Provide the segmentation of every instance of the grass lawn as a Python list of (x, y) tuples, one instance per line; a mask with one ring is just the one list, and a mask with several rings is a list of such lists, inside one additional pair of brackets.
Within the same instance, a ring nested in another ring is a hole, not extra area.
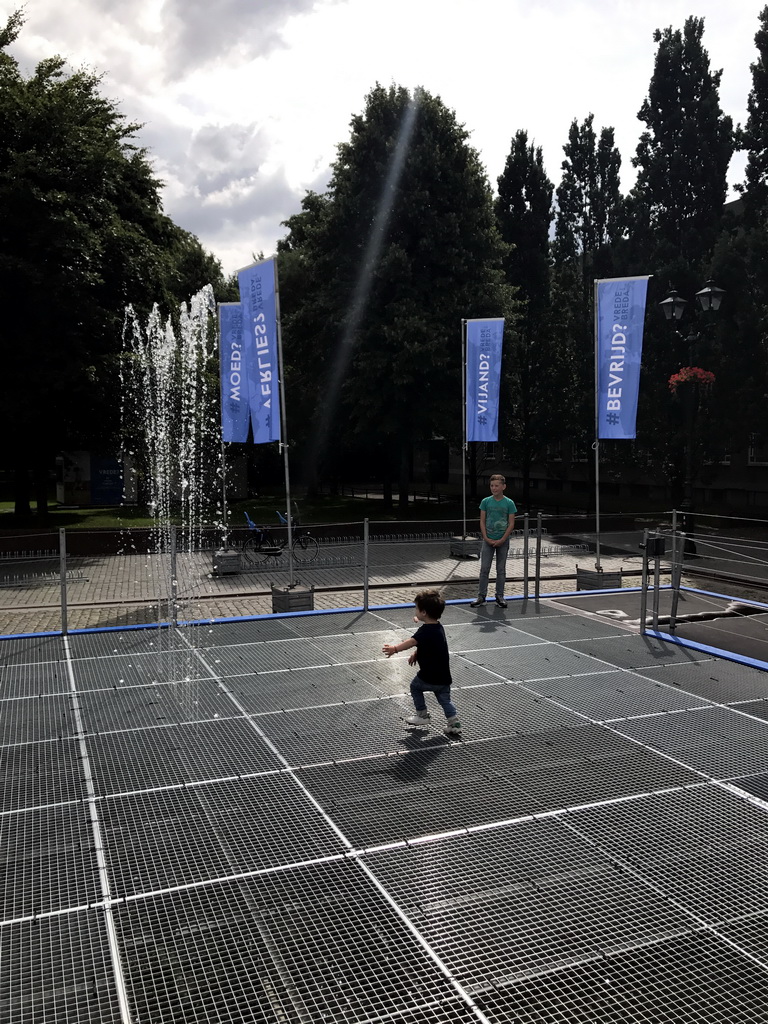
[[(298, 501), (299, 515), (305, 525), (361, 522), (366, 518), (374, 522), (453, 519), (462, 516), (461, 503), (417, 501), (401, 514), (398, 509), (386, 511), (381, 500), (370, 498), (354, 498), (347, 496), (323, 496), (316, 499)], [(13, 516), (13, 502), (0, 502), (0, 530), (24, 527), (44, 528), (48, 530), (67, 529), (108, 529), (152, 527), (156, 522), (143, 507), (61, 507), (52, 502), (49, 506), (47, 519), (44, 525), (35, 517), (20, 523)], [(279, 526), (276, 509), (285, 515), (285, 499), (283, 495), (261, 495), (257, 498), (235, 503), (230, 508), (229, 518), (231, 526), (245, 525), (244, 510), (258, 525)], [(472, 514), (476, 503), (468, 502), (468, 514)]]

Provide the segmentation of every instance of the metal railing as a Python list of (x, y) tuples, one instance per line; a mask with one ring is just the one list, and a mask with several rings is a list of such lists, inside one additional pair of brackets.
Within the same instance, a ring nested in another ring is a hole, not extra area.
[[(217, 530), (197, 532), (202, 539), (193, 547), (190, 532), (170, 527), (166, 531), (135, 530), (69, 531), (0, 538), (0, 635), (68, 631), (76, 628), (158, 624), (269, 611), (269, 594), (289, 585), (288, 551), (253, 565), (235, 556), (235, 572), (226, 575), (215, 570)], [(587, 516), (519, 516), (511, 541), (507, 567), (507, 594), (535, 597), (614, 583), (618, 572), (624, 586), (643, 586), (652, 621), (659, 619), (658, 596), (661, 588), (697, 587), (724, 590), (735, 597), (762, 600), (768, 592), (768, 521), (698, 516), (693, 531), (689, 519), (673, 512), (652, 515), (613, 517), (600, 533), (601, 572), (591, 568), (597, 540), (594, 521)], [(412, 594), (415, 587), (438, 586), (461, 598), (475, 595), (479, 576), (479, 522), (469, 520), (465, 539), (459, 521), (378, 522), (366, 521), (309, 527), (319, 546), (313, 561), (293, 562), (297, 585), (311, 590), (316, 600), (338, 606), (338, 595), (348, 592), (350, 605), (370, 607), (383, 592)], [(650, 535), (664, 538), (666, 546), (656, 566), (641, 546)], [(458, 558), (452, 551), (452, 540), (475, 540), (476, 551)], [(248, 536), (245, 530), (232, 532), (235, 546)], [(668, 623), (674, 629), (676, 604)]]

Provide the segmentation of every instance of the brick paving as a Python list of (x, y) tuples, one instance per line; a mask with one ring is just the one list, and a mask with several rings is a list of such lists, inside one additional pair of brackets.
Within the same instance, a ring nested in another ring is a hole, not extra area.
[[(218, 576), (213, 573), (213, 553), (178, 554), (175, 575), (171, 572), (170, 557), (129, 554), (71, 559), (68, 563), (67, 606), (67, 629), (121, 627), (167, 620), (173, 612), (168, 596), (176, 581), (178, 619), (221, 618), (272, 613), (271, 587), (284, 588), (290, 583), (287, 559), (272, 560), (237, 574)], [(468, 599), (476, 595), (479, 566), (478, 560), (451, 558), (448, 539), (377, 543), (368, 548), (369, 606), (410, 602), (417, 590), (426, 585), (440, 585), (447, 599)], [(54, 631), (61, 629), (61, 590), (56, 559), (37, 559), (0, 565), (0, 635)], [(322, 545), (316, 562), (296, 566), (292, 582), (314, 590), (314, 609), (361, 607), (364, 601), (364, 553), (362, 544)], [(593, 568), (594, 554), (587, 550), (558, 552), (556, 547), (548, 544), (549, 551), (541, 556), (541, 594), (575, 590), (575, 567)], [(521, 542), (510, 551), (507, 594), (522, 594), (524, 565)], [(640, 569), (640, 557), (629, 555), (600, 558), (604, 569)], [(528, 562), (529, 594), (533, 597), (535, 561), (533, 549)], [(639, 578), (628, 577), (627, 585), (639, 585)]]

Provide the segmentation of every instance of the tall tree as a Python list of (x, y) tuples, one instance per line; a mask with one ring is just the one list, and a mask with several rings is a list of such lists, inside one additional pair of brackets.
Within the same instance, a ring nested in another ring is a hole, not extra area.
[(616, 259), (616, 248), (620, 240), (623, 206), (620, 188), (621, 156), (614, 142), (613, 127), (603, 127), (598, 135), (594, 128), (594, 117), (590, 113), (582, 124), (572, 121), (564, 148), (563, 174), (556, 192), (557, 208), (555, 227), (552, 307), (555, 311), (555, 329), (565, 347), (564, 359), (570, 368), (570, 389), (565, 392), (562, 408), (562, 423), (568, 435), (580, 449), (590, 444), (594, 435), (594, 382), (593, 283), (595, 279), (612, 276)]
[(632, 162), (639, 172), (631, 197), (631, 225), (634, 249), (640, 258), (652, 259), (656, 270), (662, 265), (683, 261), (690, 267), (698, 265), (710, 255), (720, 229), (727, 190), (726, 175), (734, 148), (733, 120), (722, 112), (718, 95), (722, 71), (711, 71), (709, 57), (702, 43), (704, 18), (688, 17), (682, 31), (668, 28), (653, 33), (658, 46), (649, 91), (637, 117), (646, 124)]
[(588, 286), (590, 278), (600, 274), (612, 265), (611, 251), (621, 233), (622, 205), (620, 187), (621, 156), (614, 143), (613, 127), (603, 127), (598, 138), (593, 125), (594, 115), (590, 113), (581, 126), (574, 119), (569, 130), (568, 141), (564, 146), (565, 159), (562, 164), (563, 175), (557, 190), (557, 210), (555, 255), (559, 263), (577, 259), (581, 264), (582, 276)]
[[(718, 332), (718, 355), (717, 382), (712, 395), (712, 436), (708, 438), (708, 454), (716, 459), (718, 455), (746, 450), (750, 434), (766, 436), (765, 419), (766, 382), (768, 378), (768, 185), (768, 9), (766, 5), (759, 15), (759, 28), (755, 36), (757, 59), (751, 64), (752, 86), (748, 99), (748, 119), (740, 135), (740, 145), (747, 153), (745, 181), (739, 188), (744, 202), (733, 205), (737, 215), (718, 241), (713, 258), (712, 275), (727, 291), (722, 314), (722, 330)], [(732, 415), (734, 407), (739, 408), (739, 416)]]
[(400, 504), (407, 504), (410, 461), (414, 442), (457, 435), (459, 423), (459, 333), (461, 318), (510, 314), (511, 304), (501, 265), (505, 250), (494, 221), (491, 190), (476, 152), (468, 144), (468, 134), (439, 99), (425, 91), (376, 85), (367, 97), (364, 112), (352, 118), (350, 140), (340, 145), (327, 195), (307, 198), (302, 213), (288, 222), (290, 232), (282, 249), (292, 254), (285, 305), (294, 310), (284, 330), (287, 358), (293, 368), (303, 362), (322, 373), (307, 456), (311, 466), (325, 462), (329, 447), (351, 438), (386, 477), (399, 479)]
[(759, 15), (760, 26), (754, 39), (758, 50), (758, 59), (750, 65), (752, 76), (752, 87), (747, 101), (748, 118), (741, 135), (741, 147), (747, 151), (746, 180), (742, 189), (745, 207), (745, 218), (748, 225), (761, 224), (766, 227), (768, 214), (768, 4)]
[(513, 138), (503, 173), (497, 178), (498, 194), (495, 203), (496, 219), (502, 239), (509, 247), (503, 263), (508, 284), (515, 288), (519, 307), (517, 321), (507, 330), (505, 383), (510, 399), (504, 404), (505, 436), (523, 475), (522, 505), (527, 508), (530, 503), (530, 476), (532, 463), (541, 456), (546, 445), (560, 436), (560, 423), (552, 414), (552, 394), (567, 392), (569, 360), (559, 343), (559, 337), (552, 329), (550, 282), (550, 226), (553, 219), (553, 186), (544, 169), (542, 149), (529, 143), (527, 131), (519, 130)]
[[(733, 121), (721, 111), (719, 96), (721, 71), (713, 71), (703, 41), (704, 19), (689, 17), (682, 31), (666, 28), (653, 34), (658, 46), (649, 91), (637, 115), (645, 124), (633, 163), (639, 174), (628, 201), (630, 240), (634, 272), (653, 274), (648, 302), (652, 309), (673, 286), (690, 304), (690, 316), (695, 316), (693, 295), (710, 275), (713, 251), (723, 226), (723, 209), (727, 193), (726, 174), (734, 148)], [(638, 455), (672, 479), (675, 498), (682, 498), (686, 446), (694, 447), (686, 429), (681, 429), (677, 405), (671, 399), (667, 379), (682, 366), (699, 363), (718, 374), (718, 343), (714, 327), (688, 324), (683, 332), (671, 333), (669, 325), (649, 316), (645, 335), (638, 432)], [(702, 340), (694, 347), (691, 341), (700, 334)]]
[(0, 453), (15, 468), (17, 513), (29, 510), (30, 479), (34, 480), (39, 511), (46, 511), (46, 485), (54, 454), (65, 446), (105, 445), (118, 428), (115, 394), (123, 312), (127, 302), (144, 309), (156, 300), (173, 306), (206, 283), (219, 283), (222, 269), (188, 232), (183, 232), (162, 214), (158, 185), (146, 156), (132, 141), (138, 126), (128, 123), (113, 103), (99, 94), (99, 77), (84, 71), (67, 74), (62, 59), (44, 59), (28, 79), (5, 51), (22, 27), (23, 17), (17, 12), (0, 32), (0, 301), (4, 309), (3, 372), (0, 384)]

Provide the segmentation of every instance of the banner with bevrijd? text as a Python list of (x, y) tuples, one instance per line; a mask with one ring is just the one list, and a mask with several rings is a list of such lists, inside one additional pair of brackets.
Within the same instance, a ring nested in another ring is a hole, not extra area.
[(636, 421), (648, 276), (620, 279), (596, 280), (596, 347), (597, 439), (632, 439), (636, 437)]
[(251, 418), (255, 445), (281, 440), (278, 353), (276, 311), (275, 260), (271, 258), (238, 271), (238, 281), (243, 312), (243, 336), (247, 362)]
[(219, 303), (220, 349), (219, 353), (220, 369), (222, 436), (224, 442), (247, 442), (250, 416), (249, 385), (247, 371), (247, 360), (243, 339), (243, 308), (241, 303)]
[(466, 441), (497, 441), (502, 349), (504, 318), (470, 319), (466, 324)]

